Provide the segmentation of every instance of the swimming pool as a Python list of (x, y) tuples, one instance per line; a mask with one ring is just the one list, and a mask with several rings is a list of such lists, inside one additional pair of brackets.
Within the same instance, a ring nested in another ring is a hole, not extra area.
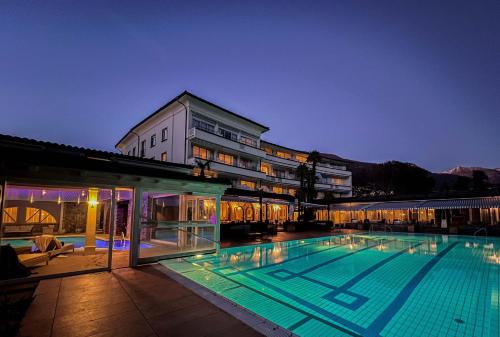
[(457, 236), (395, 235), (367, 235), (359, 234), (223, 249), (217, 254), (162, 261), (164, 265), (226, 298), (300, 336), (500, 336), (500, 240)]
[[(10, 244), (12, 247), (16, 247), (31, 246), (33, 251), (36, 249), (32, 241), (25, 239), (2, 239), (1, 242), (2, 245)], [(75, 248), (80, 248), (84, 247), (85, 243), (85, 236), (65, 236), (63, 237), (57, 237), (58, 239), (66, 244), (70, 243), (74, 244)], [(115, 240), (113, 244), (113, 250), (129, 250), (130, 246), (130, 240)], [(109, 246), (108, 241), (99, 239), (96, 239), (96, 248), (108, 248)], [(141, 243), (139, 248), (144, 249), (153, 247), (152, 245)]]

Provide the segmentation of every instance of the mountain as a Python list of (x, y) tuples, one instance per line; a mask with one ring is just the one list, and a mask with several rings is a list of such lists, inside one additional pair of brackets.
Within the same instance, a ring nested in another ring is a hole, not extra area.
[(449, 174), (466, 177), (472, 178), (473, 174), (473, 171), (478, 170), (483, 171), (488, 177), (488, 181), (490, 184), (499, 185), (500, 183), (500, 168), (493, 169), (481, 167), (469, 167), (457, 166), (457, 167), (441, 172), (444, 174)]

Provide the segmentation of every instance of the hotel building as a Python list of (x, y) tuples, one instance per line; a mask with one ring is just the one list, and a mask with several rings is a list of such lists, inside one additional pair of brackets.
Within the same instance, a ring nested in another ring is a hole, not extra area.
[[(122, 154), (182, 164), (195, 165), (195, 173), (200, 173), (199, 163), (209, 162), (209, 169), (203, 171), (206, 176), (228, 179), (232, 185), (223, 198), (221, 213), (221, 221), (247, 221), (257, 220), (261, 217), (258, 204), (260, 198), (264, 197), (266, 208), (263, 212), (265, 220), (281, 222), (293, 217), (294, 202), (300, 182), (294, 173), (298, 165), (307, 162), (308, 152), (294, 149), (264, 141), (261, 136), (270, 129), (265, 126), (194, 95), (188, 92), (183, 92), (130, 129), (115, 146)], [(340, 160), (322, 157), (316, 168), (317, 178), (315, 185), (318, 200), (323, 198), (326, 191), (337, 197), (350, 197), (352, 193), (352, 178), (344, 163)]]

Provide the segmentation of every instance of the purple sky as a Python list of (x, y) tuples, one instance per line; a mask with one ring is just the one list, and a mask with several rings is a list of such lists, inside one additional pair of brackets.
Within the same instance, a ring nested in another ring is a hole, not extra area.
[(367, 161), (408, 160), (437, 172), (458, 165), (500, 167), (500, 6), (497, 1), (369, 1), (292, 2), (288, 1), (250, 1), (247, 6), (236, 1), (201, 1), (197, 3), (186, 1), (146, 1), (133, 3), (94, 1), (0, 1), (0, 133), (4, 133), (109, 150), (130, 127), (185, 89), (270, 127), (264, 139), (300, 149), (315, 149), (353, 159)]

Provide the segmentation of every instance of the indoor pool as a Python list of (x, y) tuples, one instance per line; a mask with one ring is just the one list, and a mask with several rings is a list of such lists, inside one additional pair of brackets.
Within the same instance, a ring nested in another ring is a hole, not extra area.
[[(85, 243), (85, 236), (66, 236), (64, 237), (56, 237), (61, 241), (65, 243), (70, 243), (74, 244), (75, 248), (79, 248), (84, 247)], [(32, 250), (36, 249), (32, 241), (25, 239), (2, 239), (1, 242), (2, 245), (10, 244), (12, 247), (33, 246)], [(129, 250), (130, 246), (130, 240), (115, 240), (113, 246), (113, 250)], [(108, 241), (99, 239), (96, 239), (96, 248), (109, 248)], [(140, 246), (141, 249), (151, 248), (152, 246), (147, 244), (141, 243)]]
[(164, 265), (220, 295), (300, 336), (500, 336), (500, 240), (457, 236), (395, 235), (370, 235), (356, 234), (223, 249), (217, 254), (162, 261)]

